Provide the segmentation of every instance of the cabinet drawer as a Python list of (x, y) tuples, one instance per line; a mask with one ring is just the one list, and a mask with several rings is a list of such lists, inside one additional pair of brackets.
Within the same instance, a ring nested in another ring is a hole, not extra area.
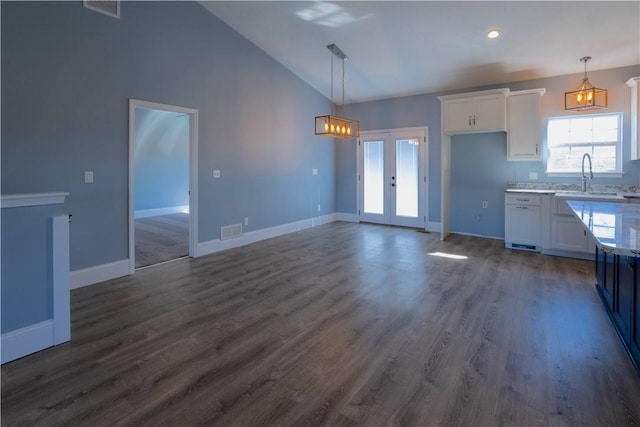
[(509, 193), (505, 193), (505, 203), (508, 205), (515, 205), (536, 206), (540, 206), (541, 202), (541, 196), (539, 195), (523, 193), (515, 193), (517, 194)]

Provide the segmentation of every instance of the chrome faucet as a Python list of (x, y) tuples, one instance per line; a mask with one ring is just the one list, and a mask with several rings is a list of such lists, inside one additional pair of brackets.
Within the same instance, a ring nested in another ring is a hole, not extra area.
[(586, 192), (587, 184), (586, 185), (587, 179), (584, 169), (585, 163), (585, 159), (586, 157), (589, 161), (589, 167), (590, 179), (593, 179), (592, 164), (591, 158), (589, 154), (585, 153), (583, 156), (582, 161), (582, 175), (581, 180), (582, 188), (582, 192)]

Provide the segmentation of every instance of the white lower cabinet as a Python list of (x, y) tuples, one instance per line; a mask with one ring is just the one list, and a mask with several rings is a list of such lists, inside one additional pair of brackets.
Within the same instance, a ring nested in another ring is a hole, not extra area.
[(554, 215), (551, 222), (551, 246), (553, 249), (584, 253), (595, 253), (595, 247), (589, 248), (589, 240), (588, 235), (581, 221), (569, 217)]
[[(595, 242), (582, 223), (575, 215), (566, 202), (568, 197), (541, 193), (527, 193), (505, 192), (505, 247), (513, 249), (520, 249), (539, 252), (548, 255), (587, 259), (594, 259), (595, 253)], [(579, 200), (595, 200), (622, 203), (626, 203), (625, 199), (617, 199), (590, 198), (586, 196), (580, 196)]]
[(550, 233), (549, 246), (543, 249), (543, 253), (571, 257), (587, 259), (593, 259), (595, 252), (595, 243), (585, 228), (583, 223), (578, 219), (566, 203), (566, 198), (553, 196), (552, 200), (550, 214)]
[(511, 194), (507, 193), (505, 196), (505, 245), (507, 248), (528, 250), (533, 251), (540, 251), (542, 233), (541, 232), (541, 196), (528, 194)]

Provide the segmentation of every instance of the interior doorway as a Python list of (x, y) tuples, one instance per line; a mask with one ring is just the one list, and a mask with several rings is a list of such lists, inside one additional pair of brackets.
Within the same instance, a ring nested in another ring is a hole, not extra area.
[(360, 221), (371, 222), (392, 225), (426, 228), (427, 202), (427, 132), (426, 128), (407, 128), (379, 131), (362, 132), (358, 142), (358, 211)]
[(197, 231), (197, 110), (193, 109), (131, 99), (129, 106), (129, 250), (130, 270), (133, 274), (136, 269), (187, 256), (194, 256)]

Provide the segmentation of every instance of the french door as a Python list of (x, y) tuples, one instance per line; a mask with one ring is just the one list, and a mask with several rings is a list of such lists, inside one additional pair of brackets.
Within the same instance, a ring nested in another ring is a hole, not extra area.
[(411, 128), (386, 131), (362, 132), (358, 142), (358, 205), (359, 219), (362, 221), (401, 226), (426, 227), (426, 193), (427, 157), (426, 128)]

